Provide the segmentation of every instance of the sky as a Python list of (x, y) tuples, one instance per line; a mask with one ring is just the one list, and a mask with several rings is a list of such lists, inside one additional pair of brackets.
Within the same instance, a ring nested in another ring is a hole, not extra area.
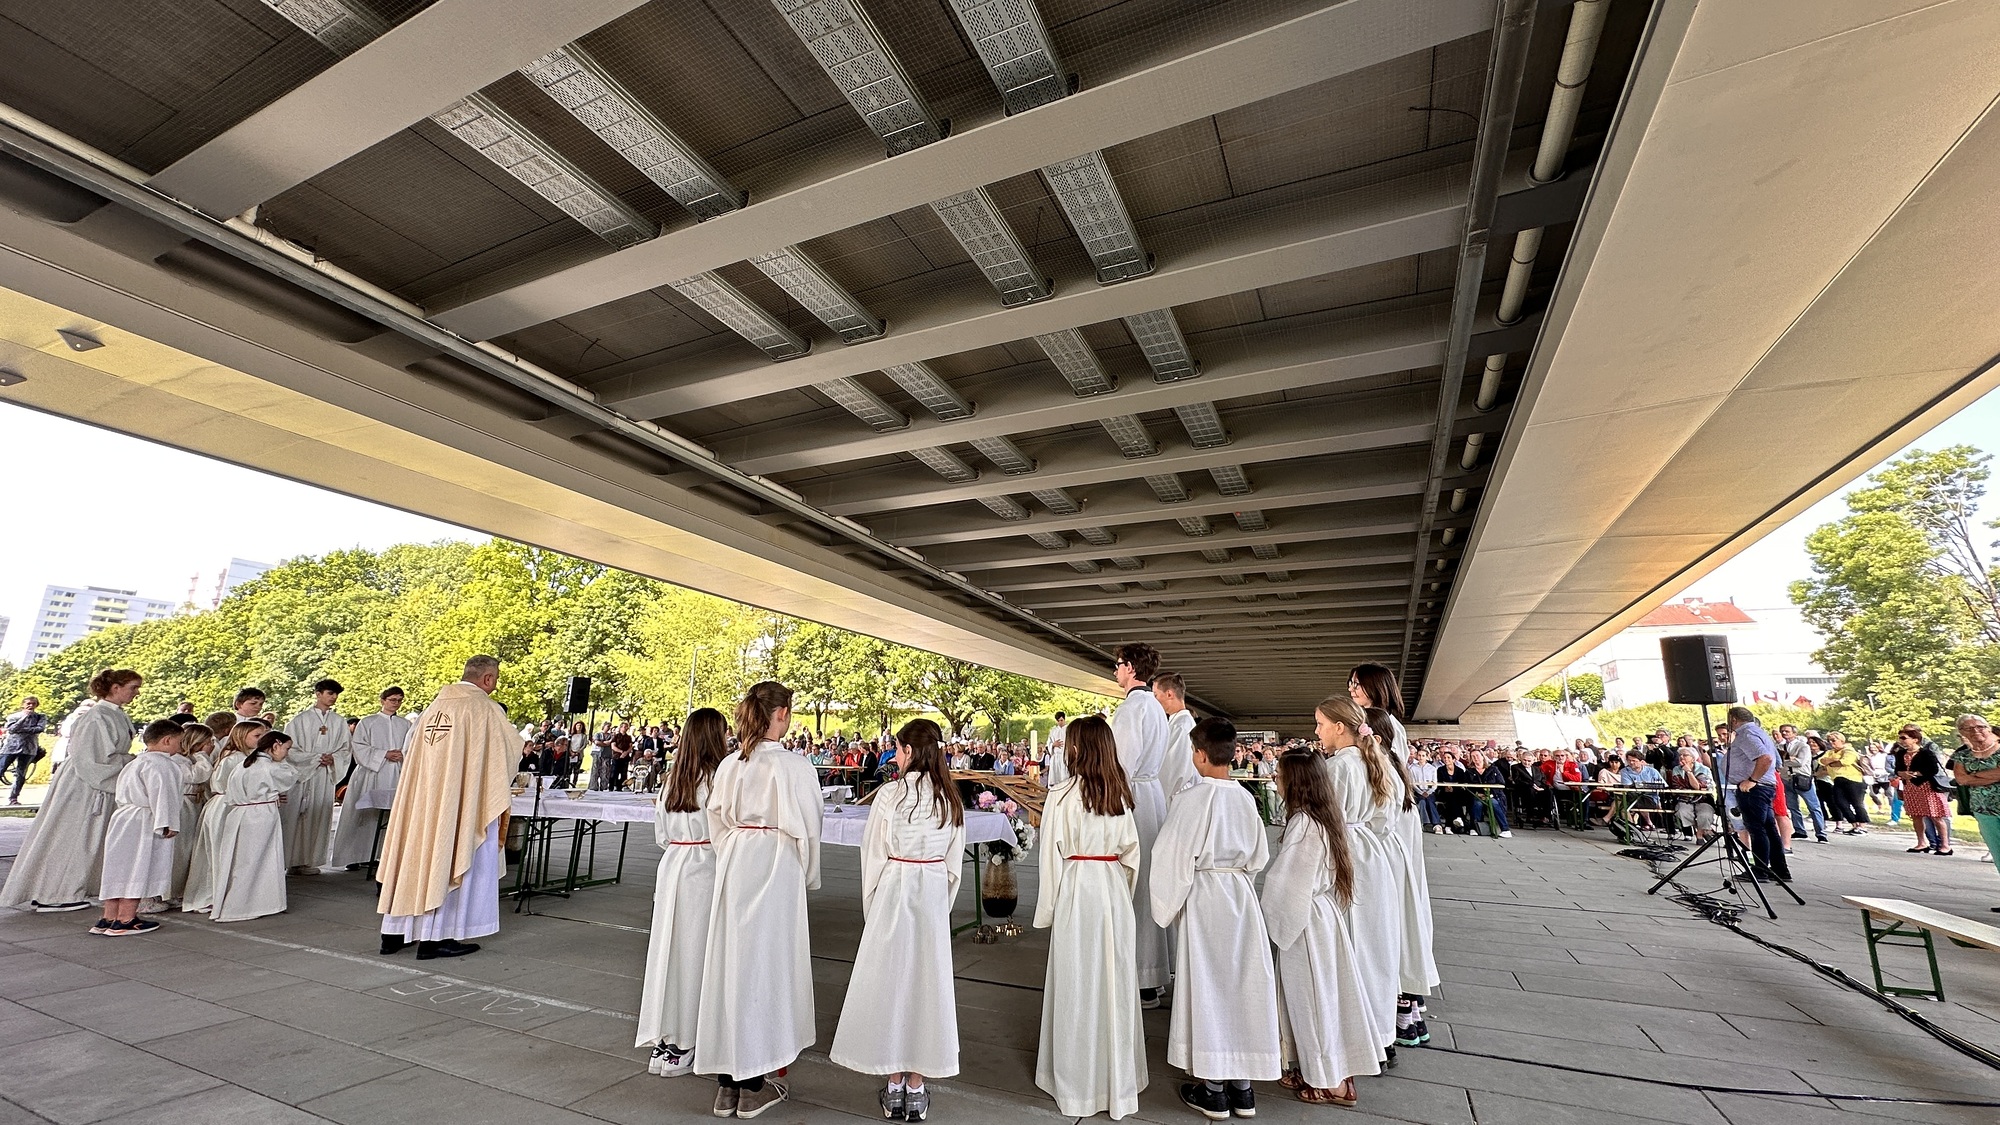
[[(0, 657), (22, 663), (37, 608), (46, 585), (107, 587), (180, 603), (196, 578), (196, 605), (210, 604), (217, 577), (232, 557), (270, 563), (352, 547), (380, 549), (399, 543), (486, 538), (457, 526), (0, 402), (0, 457), (27, 481), (51, 473), (61, 486), (16, 488), (17, 497), (60, 500), (61, 510), (11, 512), (15, 539), (0, 555), (0, 614), (11, 619)], [(1839, 493), (1822, 501), (1684, 591), (1713, 601), (1732, 598), (1745, 607), (1788, 605), (1787, 584), (1810, 573), (1802, 544), (1809, 531), (1846, 513)], [(1995, 391), (1913, 443), (1926, 449), (1960, 442), (1991, 449), (2000, 430), (2000, 393)], [(74, 521), (75, 497), (119, 495), (121, 520)], [(144, 547), (135, 546), (133, 532), (170, 518), (189, 533), (156, 537)], [(2000, 497), (1988, 495), (1986, 518), (2000, 514)]]

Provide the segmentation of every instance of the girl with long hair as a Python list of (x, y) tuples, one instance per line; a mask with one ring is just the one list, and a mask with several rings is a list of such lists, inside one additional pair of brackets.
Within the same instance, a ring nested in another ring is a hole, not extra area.
[[(1405, 795), (1389, 813), (1386, 841), (1396, 865), (1403, 906), (1403, 936), (1397, 1012), (1396, 1043), (1400, 1046), (1419, 1046), (1431, 1039), (1424, 1018), (1424, 1001), (1441, 981), (1433, 953), (1434, 928), (1423, 843), (1424, 829), (1416, 800), (1413, 776), (1406, 758), (1391, 745), (1387, 756)], [(1401, 730), (1393, 715), (1378, 706), (1367, 707), (1363, 716), (1372, 731)]]
[(1389, 816), (1403, 798), (1393, 764), (1356, 704), (1345, 695), (1324, 699), (1316, 709), (1317, 731), (1322, 747), (1331, 753), (1323, 763), (1347, 828), (1354, 873), (1354, 894), (1349, 920), (1364, 988), (1363, 999), (1376, 1045), (1391, 1049), (1396, 1037), (1396, 1012), (1403, 943), (1404, 914), (1401, 875), (1390, 845)]
[(648, 1070), (663, 1076), (679, 1076), (692, 1072), (704, 958), (714, 894), (716, 859), (706, 808), (714, 773), (726, 754), (727, 722), (714, 708), (700, 708), (687, 717), (684, 736), (667, 781), (658, 792), (655, 837), (663, 852), (657, 871), (653, 915), (635, 1046), (653, 1045)]
[(293, 739), (281, 731), (264, 730), (241, 765), (229, 776), (225, 792), (226, 809), (224, 823), (214, 845), (211, 921), (231, 923), (285, 911), (288, 904), (285, 882), (285, 853), (278, 807), (297, 781), (298, 772), (288, 758)]
[(1137, 986), (1134, 893), (1140, 865), (1140, 845), (1131, 786), (1120, 764), (1110, 724), (1094, 714), (1073, 722), (1068, 729), (1066, 759), (1072, 776), (1049, 791), (1042, 819), (1043, 868), (1034, 927), (1051, 930), (1036, 1071), (1036, 1085), (1053, 1096), (1062, 1115), (1079, 1118), (1106, 1111), (1115, 1120), (1135, 1113), (1148, 1076)]
[(1261, 903), (1269, 934), (1277, 947), (1281, 1007), (1294, 1057), (1281, 1084), (1310, 1104), (1354, 1105), (1356, 1098), (1352, 1077), (1379, 1073), (1383, 1055), (1364, 996), (1366, 988), (1350, 929), (1356, 882), (1351, 833), (1327, 769), (1309, 749), (1283, 753), (1276, 768), (1277, 788), (1287, 815), (1277, 855), (1266, 873)]
[(819, 858), (822, 808), (817, 773), (810, 762), (780, 745), (791, 723), (792, 691), (778, 682), (764, 681), (752, 686), (736, 707), (735, 724), (741, 752), (723, 757), (713, 776), (706, 808), (716, 856), (715, 888), (703, 966), (693, 1065), (696, 1072), (718, 1076), (715, 1115), (754, 1118), (787, 1096), (786, 1085), (770, 1075), (791, 1063), (816, 1038), (806, 893), (820, 886)]
[(894, 737), (898, 777), (875, 790), (862, 842), (861, 865), (864, 928), (830, 1054), (834, 1063), (861, 1073), (888, 1076), (878, 1100), (887, 1120), (925, 1121), (930, 1101), (926, 1078), (952, 1076), (960, 1070), (949, 918), (960, 880), (965, 837), (964, 810), (949, 774), (939, 725), (920, 718), (904, 725)]
[(104, 842), (116, 804), (115, 793), (119, 773), (132, 760), (133, 724), (126, 711), (143, 684), (140, 674), (130, 669), (103, 669), (87, 683), (91, 698), (65, 720), (52, 755), (60, 763), (39, 811), (31, 823), (0, 896), (0, 907), (30, 906), (38, 912), (62, 912), (86, 909), (99, 893)]
[(174, 837), (175, 853), (169, 900), (177, 902), (183, 898), (190, 871), (194, 847), (198, 837), (200, 812), (209, 795), (216, 741), (212, 731), (206, 725), (192, 722), (182, 726), (183, 745), (180, 753), (185, 762), (184, 784), (178, 834)]
[(215, 882), (214, 851), (225, 822), (228, 805), (226, 791), (229, 780), (242, 766), (260, 738), (269, 728), (261, 718), (232, 718), (228, 735), (219, 742), (211, 764), (208, 785), (211, 795), (200, 810), (190, 858), (188, 874), (181, 900), (181, 910), (188, 912), (206, 912), (212, 909)]

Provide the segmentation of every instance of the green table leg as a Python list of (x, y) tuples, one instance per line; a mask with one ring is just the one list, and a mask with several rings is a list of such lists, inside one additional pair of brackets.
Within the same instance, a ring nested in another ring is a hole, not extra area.
[[(1920, 997), (1942, 1002), (1945, 998), (1932, 935), (1929, 930), (1920, 927), (1905, 929), (1901, 920), (1893, 921), (1886, 927), (1878, 926), (1869, 911), (1863, 910), (1864, 929), (1867, 940), (1876, 990), (1886, 995)], [(1884, 944), (1924, 948), (1933, 985), (1930, 989), (1914, 988), (1885, 984), (1880, 967), (1878, 947)]]

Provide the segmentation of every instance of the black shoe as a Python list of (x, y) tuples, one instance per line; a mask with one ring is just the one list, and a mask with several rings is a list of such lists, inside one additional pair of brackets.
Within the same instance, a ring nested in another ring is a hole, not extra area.
[(1398, 1064), (1396, 1049), (1393, 1045), (1385, 1048), (1385, 1058), (1382, 1064), (1383, 1069), (1392, 1069)]
[(1231, 1112), (1228, 1096), (1221, 1090), (1210, 1091), (1203, 1082), (1182, 1083), (1178, 1090), (1181, 1102), (1211, 1120), (1219, 1121), (1229, 1119)]
[(1225, 1091), (1228, 1104), (1232, 1115), (1239, 1118), (1252, 1118), (1256, 1116), (1255, 1096), (1254, 1089), (1248, 1086), (1241, 1087), (1229, 1086)]
[(364, 863), (352, 863), (345, 866), (345, 870), (349, 872), (359, 871), (367, 865)]
[(457, 957), (476, 952), (480, 947), (475, 943), (461, 943), (451, 940), (433, 942), (417, 942), (416, 959), (421, 961), (442, 957)]
[(1791, 834), (1791, 839), (1808, 839), (1808, 834), (1802, 831), (1798, 831)]
[(406, 939), (402, 936), (389, 934), (381, 934), (381, 940), (380, 951), (381, 955), (392, 955), (398, 953), (408, 944)]
[(1159, 989), (1142, 988), (1139, 992), (1141, 1008), (1145, 1010), (1155, 1010), (1163, 1007)]

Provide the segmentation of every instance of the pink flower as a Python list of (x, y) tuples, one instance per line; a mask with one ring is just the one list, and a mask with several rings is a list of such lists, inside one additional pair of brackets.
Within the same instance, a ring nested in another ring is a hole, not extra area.
[(1010, 818), (1014, 817), (1018, 811), (1018, 805), (1013, 800), (1008, 800), (999, 806), (1000, 811), (1005, 815)]
[(983, 810), (991, 809), (996, 802), (996, 798), (994, 794), (990, 792), (983, 792), (978, 795), (977, 802), (978, 807)]

